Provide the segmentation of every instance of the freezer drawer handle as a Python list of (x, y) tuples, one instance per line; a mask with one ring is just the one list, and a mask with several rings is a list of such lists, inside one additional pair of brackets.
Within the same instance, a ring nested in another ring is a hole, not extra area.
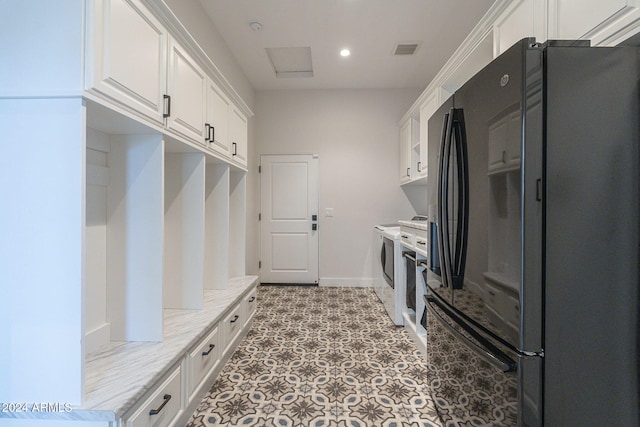
[(444, 319), (432, 306), (432, 304), (438, 305), (436, 301), (431, 297), (425, 297), (426, 307), (429, 312), (447, 329), (471, 350), (473, 351), (486, 361), (504, 372), (512, 372), (516, 370), (516, 366), (514, 362), (506, 363), (497, 356), (482, 348), (473, 342), (457, 330)]

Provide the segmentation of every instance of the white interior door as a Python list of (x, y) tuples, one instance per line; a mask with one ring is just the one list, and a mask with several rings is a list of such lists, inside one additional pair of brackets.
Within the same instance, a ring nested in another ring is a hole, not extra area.
[(261, 266), (260, 275), (262, 283), (318, 283), (318, 155), (262, 155), (261, 160)]

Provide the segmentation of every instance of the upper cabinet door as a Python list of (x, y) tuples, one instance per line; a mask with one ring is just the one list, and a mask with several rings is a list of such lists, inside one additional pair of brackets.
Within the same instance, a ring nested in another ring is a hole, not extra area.
[(248, 137), (247, 120), (241, 112), (235, 108), (232, 108), (231, 119), (231, 141), (232, 145), (231, 149), (232, 159), (239, 164), (246, 167), (247, 163), (248, 143)]
[(167, 42), (167, 31), (142, 5), (139, 0), (93, 0), (88, 3), (89, 16), (88, 35), (87, 74), (86, 89), (96, 91), (118, 101), (126, 107), (140, 113), (157, 124), (163, 124), (163, 98), (166, 88)]
[(411, 120), (409, 120), (404, 124), (403, 124), (400, 130), (400, 182), (403, 183), (407, 182), (412, 179), (411, 170)]
[[(611, 31), (607, 31), (605, 27), (611, 23), (616, 29), (621, 26), (613, 22), (627, 14), (634, 12), (637, 20), (637, 10), (640, 3), (636, 0), (555, 0), (555, 8), (551, 9), (550, 16), (554, 16), (557, 21), (557, 39), (568, 39), (589, 38), (597, 45), (601, 38)], [(601, 28), (605, 34), (599, 35)]]
[(207, 120), (206, 124), (208, 124), (206, 139), (210, 148), (226, 156), (231, 154), (231, 147), (229, 135), (229, 128), (230, 102), (221, 90), (213, 82), (209, 81), (207, 88)]
[(207, 76), (191, 57), (174, 39), (170, 37), (168, 81), (167, 94), (169, 98), (167, 102), (167, 127), (183, 136), (201, 144), (205, 144), (205, 125)]

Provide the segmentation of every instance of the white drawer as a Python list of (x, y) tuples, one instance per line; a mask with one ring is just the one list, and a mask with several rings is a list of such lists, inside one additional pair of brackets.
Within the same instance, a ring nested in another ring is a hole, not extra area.
[(182, 408), (181, 379), (181, 369), (179, 365), (168, 377), (133, 415), (126, 420), (125, 425), (128, 427), (161, 427), (169, 426), (181, 412)]
[(244, 303), (245, 323), (249, 321), (252, 317), (256, 310), (257, 306), (257, 289), (255, 288), (247, 294), (244, 298)]
[(242, 317), (242, 305), (238, 302), (230, 312), (223, 320), (221, 327), (223, 332), (224, 348), (224, 354), (226, 354), (230, 346), (241, 331), (244, 320)]
[(219, 330), (216, 326), (196, 347), (187, 357), (187, 363), (189, 375), (189, 394), (193, 393), (219, 362), (220, 358)]
[(401, 242), (406, 246), (412, 248), (414, 248), (415, 242), (415, 238), (412, 229), (411, 231), (405, 227), (401, 227), (400, 238), (401, 236)]
[(415, 243), (414, 247), (417, 252), (426, 257), (428, 256), (428, 248), (427, 231), (423, 230), (416, 230), (414, 235)]

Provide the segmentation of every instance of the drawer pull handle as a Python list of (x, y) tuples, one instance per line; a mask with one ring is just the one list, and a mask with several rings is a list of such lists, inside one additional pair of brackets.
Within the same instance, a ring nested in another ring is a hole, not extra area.
[(215, 347), (214, 343), (209, 345), (209, 350), (205, 352), (202, 352), (202, 356), (208, 356)]
[(239, 316), (237, 315), (235, 315), (233, 319), (229, 322), (231, 323), (235, 323), (238, 320)]
[(250, 302), (254, 302), (256, 298), (257, 297), (251, 297), (249, 301)]
[(160, 413), (166, 405), (171, 399), (172, 396), (169, 394), (165, 394), (163, 397), (164, 400), (162, 404), (156, 409), (151, 409), (149, 413), (149, 415), (156, 415)]
[(163, 95), (163, 99), (165, 103), (166, 108), (166, 112), (167, 113), (163, 112), (163, 118), (167, 118), (171, 116), (171, 96), (167, 95)]

